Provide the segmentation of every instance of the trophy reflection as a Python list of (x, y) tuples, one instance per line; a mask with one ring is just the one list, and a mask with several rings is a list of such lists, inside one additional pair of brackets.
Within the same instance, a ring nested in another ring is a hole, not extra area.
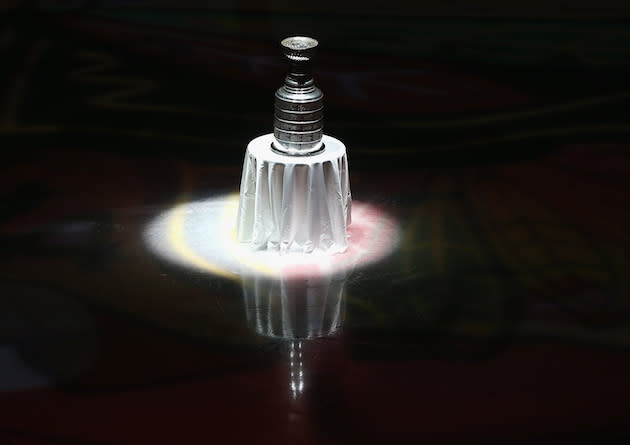
[(290, 381), (289, 386), (295, 399), (305, 390), (305, 385), (314, 374), (326, 373), (337, 354), (331, 354), (341, 342), (333, 341), (339, 334), (345, 317), (345, 305), (346, 275), (302, 278), (289, 278), (275, 279), (259, 276), (248, 277), (243, 280), (244, 305), (248, 327), (258, 334), (270, 338), (282, 340), (289, 364)]

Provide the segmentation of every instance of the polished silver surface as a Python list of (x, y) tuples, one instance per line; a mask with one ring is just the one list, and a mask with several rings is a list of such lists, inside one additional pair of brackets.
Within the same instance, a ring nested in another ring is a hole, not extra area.
[(311, 71), (311, 62), (318, 44), (317, 40), (307, 37), (297, 36), (287, 38), (281, 41), (284, 56), (291, 64), (283, 86), (278, 89), (275, 94), (274, 139), (273, 148), (282, 153), (292, 155), (307, 155), (323, 150), (322, 138), (323, 134), (323, 94), (320, 89), (315, 86)]

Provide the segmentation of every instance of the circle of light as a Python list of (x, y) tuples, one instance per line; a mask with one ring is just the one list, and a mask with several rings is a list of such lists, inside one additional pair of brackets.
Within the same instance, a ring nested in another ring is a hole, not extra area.
[(344, 253), (329, 255), (322, 252), (281, 254), (277, 251), (253, 250), (246, 244), (237, 241), (235, 231), (239, 197), (237, 193), (199, 201), (183, 202), (157, 216), (145, 227), (144, 240), (150, 250), (168, 261), (181, 266), (236, 280), (243, 276), (260, 275), (282, 278), (324, 276), (351, 271), (358, 267), (375, 262), (392, 253), (399, 243), (399, 229), (394, 219), (377, 206), (354, 201), (352, 211), (352, 224), (348, 227), (349, 247)]

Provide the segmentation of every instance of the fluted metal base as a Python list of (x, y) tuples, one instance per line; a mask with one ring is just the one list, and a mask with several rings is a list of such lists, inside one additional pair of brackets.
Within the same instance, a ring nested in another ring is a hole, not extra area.
[(249, 243), (253, 249), (265, 249), (309, 253), (318, 251), (330, 254), (344, 252), (347, 247), (347, 228), (351, 220), (351, 198), (345, 145), (337, 139), (327, 136), (323, 136), (324, 150), (309, 156), (288, 156), (272, 150), (273, 134), (268, 134), (255, 139), (249, 144), (245, 158), (242, 177), (237, 222), (237, 240)]

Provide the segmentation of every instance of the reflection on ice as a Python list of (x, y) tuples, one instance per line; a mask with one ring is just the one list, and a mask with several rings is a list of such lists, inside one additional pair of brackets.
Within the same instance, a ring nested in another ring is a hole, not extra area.
[(294, 398), (304, 391), (304, 369), (302, 353), (302, 341), (290, 341), (290, 387)]
[(290, 339), (307, 339), (331, 335), (341, 327), (344, 316), (345, 277), (333, 276), (299, 279), (274, 279), (262, 276), (255, 276), (243, 278), (243, 290), (247, 324), (260, 335)]
[(245, 314), (248, 326), (259, 335), (283, 340), (289, 368), (289, 388), (294, 401), (304, 392), (310, 377), (317, 365), (314, 360), (323, 346), (325, 350), (323, 355), (331, 355), (323, 338), (338, 335), (344, 322), (345, 308), (346, 275), (339, 275), (330, 276), (275, 279), (259, 275), (243, 278), (243, 290)]

